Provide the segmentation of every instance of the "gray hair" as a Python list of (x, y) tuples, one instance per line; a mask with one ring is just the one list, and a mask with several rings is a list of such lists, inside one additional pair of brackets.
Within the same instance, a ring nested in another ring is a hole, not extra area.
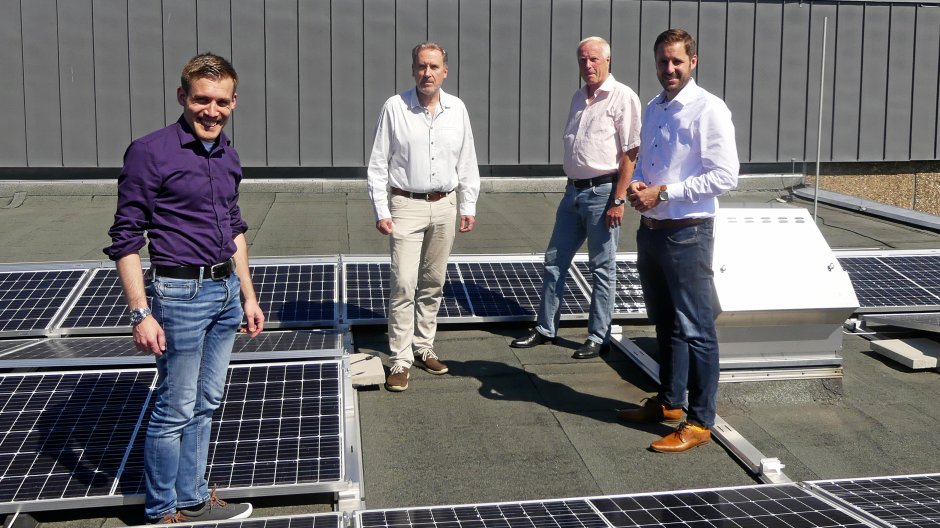
[(602, 53), (605, 58), (610, 58), (611, 53), (611, 49), (609, 44), (606, 40), (601, 37), (597, 36), (590, 36), (580, 41), (577, 49), (580, 50), (582, 46), (588, 43), (599, 43), (602, 47)]

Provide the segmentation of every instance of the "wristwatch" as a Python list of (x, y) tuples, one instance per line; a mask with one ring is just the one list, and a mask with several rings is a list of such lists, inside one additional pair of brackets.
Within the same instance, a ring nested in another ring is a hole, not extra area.
[(146, 307), (142, 308), (135, 308), (130, 310), (130, 320), (131, 326), (135, 326), (144, 320), (148, 316), (152, 313), (150, 309)]
[(659, 192), (658, 197), (659, 200), (664, 202), (669, 200), (669, 197), (667, 191), (667, 186), (662, 184), (659, 188)]
[(617, 206), (624, 205), (626, 202), (626, 200), (621, 198), (614, 198), (612, 202), (614, 204), (613, 205)]

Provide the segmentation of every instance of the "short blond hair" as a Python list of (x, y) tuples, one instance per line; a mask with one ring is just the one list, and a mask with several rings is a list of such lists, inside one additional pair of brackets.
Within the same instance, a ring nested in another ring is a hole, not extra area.
[(235, 87), (237, 87), (238, 81), (238, 76), (234, 68), (229, 61), (222, 57), (209, 52), (197, 55), (192, 58), (184, 65), (181, 76), (181, 86), (186, 93), (188, 93), (193, 82), (202, 78), (206, 78), (217, 80), (228, 78), (232, 79)]

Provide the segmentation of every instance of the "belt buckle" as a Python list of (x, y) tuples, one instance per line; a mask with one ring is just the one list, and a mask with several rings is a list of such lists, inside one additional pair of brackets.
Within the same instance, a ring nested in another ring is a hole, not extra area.
[[(230, 271), (229, 269), (225, 269), (228, 267), (229, 263), (227, 260), (226, 262), (214, 265), (209, 268), (209, 275), (212, 280), (218, 280), (223, 279), (227, 277)], [(217, 270), (220, 273), (217, 277)], [(222, 274), (223, 270), (226, 273)]]

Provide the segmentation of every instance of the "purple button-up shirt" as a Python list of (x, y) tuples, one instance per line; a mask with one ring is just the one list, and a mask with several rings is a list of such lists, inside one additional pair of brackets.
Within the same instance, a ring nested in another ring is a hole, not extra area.
[(176, 123), (134, 141), (124, 155), (124, 166), (118, 181), (118, 200), (114, 223), (109, 232), (113, 243), (103, 251), (113, 260), (140, 250), (145, 244), (145, 230), (147, 234), (151, 264), (167, 266), (204, 266), (220, 263), (233, 256), (236, 250), (234, 238), (248, 229), (238, 206), (238, 187), (241, 180), (240, 159), (223, 132), (209, 153), (181, 117)]

